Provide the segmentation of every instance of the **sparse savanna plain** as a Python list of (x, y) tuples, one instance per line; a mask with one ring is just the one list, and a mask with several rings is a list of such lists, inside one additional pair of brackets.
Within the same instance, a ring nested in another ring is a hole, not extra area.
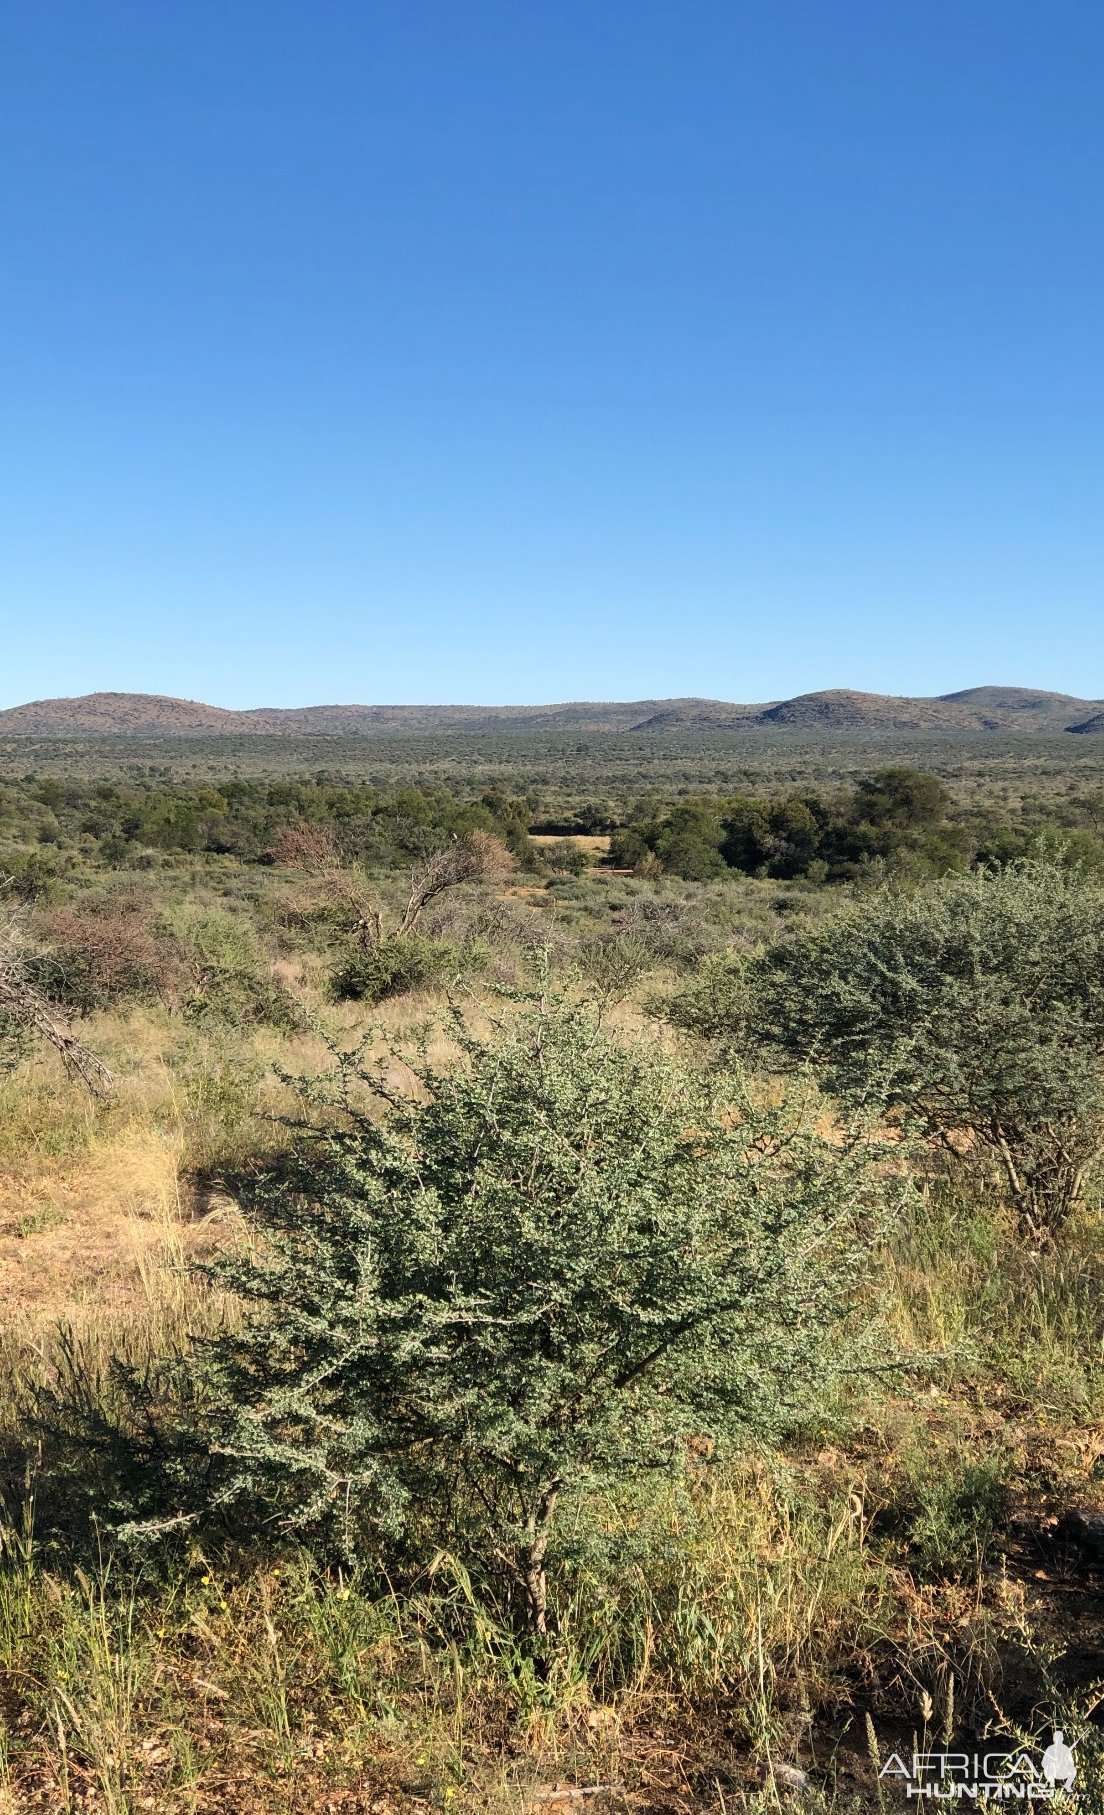
[(251, 715), (117, 694), (0, 713), (0, 1288), (0, 1810), (131, 1812), (510, 1810), (879, 1810), (905, 1804), (883, 1761), (1003, 1737), (1036, 1758), (1056, 1726), (1075, 1747), (1079, 1809), (1104, 1808), (1100, 1715), (1104, 1652), (1104, 707), (1070, 696), (988, 687), (929, 701), (827, 693), (750, 708), (698, 701), (545, 708), (318, 708)]

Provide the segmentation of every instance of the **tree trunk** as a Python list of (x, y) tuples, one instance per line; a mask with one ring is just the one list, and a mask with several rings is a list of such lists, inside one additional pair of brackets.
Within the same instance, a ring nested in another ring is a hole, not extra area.
[(547, 1634), (547, 1584), (545, 1568), (545, 1559), (561, 1484), (555, 1483), (543, 1492), (527, 1521), (526, 1530), (528, 1541), (523, 1560), (523, 1576), (526, 1598), (526, 1624), (530, 1632), (542, 1635)]

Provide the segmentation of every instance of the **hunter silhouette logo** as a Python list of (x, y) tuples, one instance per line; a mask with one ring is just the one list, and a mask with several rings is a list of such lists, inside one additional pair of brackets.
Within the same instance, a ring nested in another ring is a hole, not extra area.
[(1043, 1754), (1042, 1763), (1043, 1775), (1050, 1786), (1060, 1785), (1066, 1789), (1071, 1788), (1076, 1776), (1076, 1765), (1072, 1749), (1064, 1743), (1064, 1735), (1061, 1729), (1054, 1729), (1052, 1742)]
[(1025, 1748), (979, 1752), (934, 1751), (913, 1753), (908, 1763), (901, 1755), (893, 1752), (880, 1768), (879, 1779), (891, 1783), (896, 1780), (908, 1799), (968, 1800), (975, 1802), (1050, 1801), (1072, 1788), (1077, 1774), (1075, 1756), (1061, 1729), (1053, 1729), (1052, 1740), (1038, 1763)]

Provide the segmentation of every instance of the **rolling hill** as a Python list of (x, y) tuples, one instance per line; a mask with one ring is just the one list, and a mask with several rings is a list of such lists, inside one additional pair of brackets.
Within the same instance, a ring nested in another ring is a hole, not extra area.
[(984, 686), (935, 697), (887, 696), (843, 689), (813, 692), (761, 706), (741, 707), (692, 702), (690, 712), (681, 703), (671, 702), (645, 722), (648, 728), (673, 729), (708, 723), (717, 729), (780, 728), (857, 734), (883, 732), (1058, 732), (1081, 727), (1076, 721), (1097, 710), (1100, 703), (1033, 689)]
[(1104, 734), (1104, 702), (1026, 688), (983, 686), (932, 697), (887, 696), (844, 689), (814, 692), (779, 701), (746, 705), (697, 698), (627, 702), (572, 702), (543, 706), (388, 705), (327, 705), (238, 711), (164, 696), (104, 691), (74, 698), (40, 700), (0, 711), (0, 738), (175, 738), (256, 735), (333, 736), (505, 731), (608, 733), (794, 729), (808, 734), (929, 731), (935, 733), (1016, 732)]
[[(73, 698), (39, 700), (0, 712), (0, 736), (63, 737), (168, 737), (234, 735), (353, 735), (430, 733), (510, 729), (612, 731), (629, 729), (665, 706), (694, 720), (699, 712), (712, 710), (714, 702), (694, 700), (593, 703), (575, 702), (560, 705), (484, 707), (465, 705), (325, 705), (296, 708), (259, 708), (236, 711), (166, 696), (104, 692)], [(718, 705), (720, 713), (758, 710)]]

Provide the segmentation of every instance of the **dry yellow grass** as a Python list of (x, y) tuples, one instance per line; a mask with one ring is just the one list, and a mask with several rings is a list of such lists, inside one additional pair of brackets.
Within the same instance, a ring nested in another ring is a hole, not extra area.
[(177, 1031), (142, 1013), (127, 1019), (102, 1017), (89, 1033), (120, 1073), (110, 1100), (94, 1103), (47, 1057), (5, 1084), (0, 1105), (0, 1290), (11, 1321), (28, 1331), (65, 1323), (81, 1327), (105, 1318), (113, 1321), (157, 1291), (156, 1276), (199, 1251), (213, 1237), (211, 1218), (196, 1215), (194, 1196), (185, 1177), (193, 1109), (186, 1087), (167, 1062)]
[(132, 1291), (140, 1268), (151, 1266), (160, 1252), (181, 1247), (188, 1228), (180, 1212), (180, 1136), (166, 1135), (136, 1122), (94, 1142), (88, 1151), (75, 1158), (0, 1177), (0, 1291), (10, 1310), (34, 1312), (41, 1319), (76, 1321), (90, 1309), (118, 1309)]
[[(28, 1333), (63, 1324), (111, 1323), (160, 1296), (159, 1276), (196, 1257), (236, 1226), (233, 1205), (216, 1183), (220, 1168), (284, 1138), (279, 1118), (293, 1107), (293, 1096), (275, 1070), (310, 1077), (332, 1065), (332, 1052), (318, 1029), (291, 1034), (255, 1029), (202, 1037), (156, 1010), (93, 1017), (86, 1036), (119, 1073), (111, 1099), (96, 1103), (47, 1054), (0, 1087), (0, 1291), (10, 1326)], [(354, 1047), (369, 1025), (376, 1030), (370, 1058), (420, 1036), (430, 1064), (445, 1066), (455, 1049), (441, 1025), (441, 999), (414, 996), (380, 1005), (369, 1015), (356, 1003), (327, 1006), (319, 1023), (339, 1048)], [(399, 1059), (388, 1067), (392, 1084), (409, 1089), (413, 1078)]]
[(591, 853), (606, 853), (610, 849), (610, 835), (594, 835), (574, 834), (563, 837), (552, 835), (530, 834), (530, 842), (539, 848), (556, 844), (566, 844)]

